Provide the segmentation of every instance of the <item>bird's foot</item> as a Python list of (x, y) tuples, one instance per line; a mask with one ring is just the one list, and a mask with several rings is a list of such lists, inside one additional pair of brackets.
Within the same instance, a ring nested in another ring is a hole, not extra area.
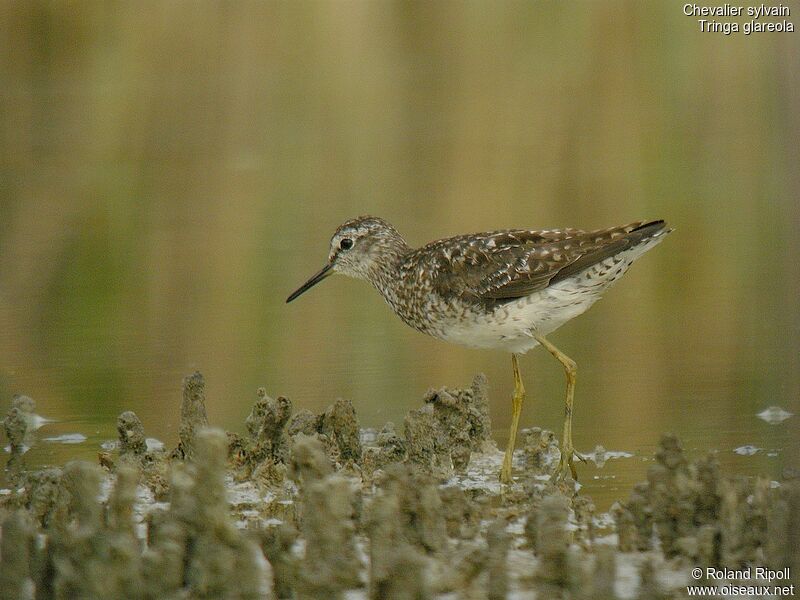
[(573, 480), (577, 481), (577, 471), (574, 464), (574, 457), (582, 462), (587, 463), (587, 458), (574, 450), (571, 445), (565, 445), (561, 452), (559, 463), (551, 478), (551, 482), (556, 482), (567, 478), (567, 474), (571, 474)]

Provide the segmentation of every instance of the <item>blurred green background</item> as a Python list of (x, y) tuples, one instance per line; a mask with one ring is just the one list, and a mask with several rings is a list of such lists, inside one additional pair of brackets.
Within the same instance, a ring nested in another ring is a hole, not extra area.
[[(317, 412), (338, 397), (351, 398), (365, 427), (398, 422), (429, 387), (466, 385), (479, 370), (489, 375), (496, 438), (504, 445), (510, 418), (511, 369), (508, 354), (459, 348), (423, 336), (402, 325), (367, 284), (334, 277), (287, 307), (285, 297), (325, 262), (330, 234), (345, 219), (368, 212), (388, 218), (413, 245), (464, 232), (513, 227), (604, 227), (641, 219), (666, 218), (677, 230), (590, 311), (550, 337), (579, 364), (574, 438), (580, 451), (599, 445), (636, 454), (601, 469), (581, 467), (590, 492), (620, 497), (643, 473), (661, 431), (676, 431), (694, 456), (711, 450), (735, 470), (774, 476), (798, 462), (797, 416), (772, 426), (754, 416), (769, 405), (800, 413), (800, 233), (800, 33), (704, 34), (676, 2), (246, 2), (3, 2), (0, 14), (0, 289), (0, 412), (5, 413), (14, 392), (33, 396), (41, 414), (57, 421), (42, 428), (39, 438), (80, 431), (89, 439), (77, 445), (39, 443), (28, 456), (33, 465), (93, 456), (102, 440), (115, 438), (115, 418), (123, 409), (138, 412), (149, 435), (173, 444), (177, 437), (181, 378), (197, 368), (207, 376), (210, 420), (228, 429), (240, 430), (259, 386)], [(540, 350), (521, 362), (528, 395), (521, 423), (560, 430), (564, 383), (559, 364)], [(749, 458), (732, 452), (745, 444), (761, 449)]]

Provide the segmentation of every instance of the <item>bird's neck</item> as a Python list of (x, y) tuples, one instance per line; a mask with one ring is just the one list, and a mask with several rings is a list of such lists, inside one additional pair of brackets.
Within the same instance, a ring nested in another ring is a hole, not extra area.
[(410, 250), (404, 239), (398, 234), (382, 239), (372, 248), (373, 258), (370, 264), (367, 278), (372, 284), (390, 304), (401, 279), (401, 262)]

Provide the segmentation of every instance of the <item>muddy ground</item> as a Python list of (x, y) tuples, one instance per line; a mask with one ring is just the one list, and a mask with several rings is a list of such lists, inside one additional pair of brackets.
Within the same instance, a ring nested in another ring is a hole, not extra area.
[(688, 463), (677, 437), (665, 434), (644, 481), (602, 515), (572, 479), (551, 484), (550, 475), (560, 455), (554, 434), (535, 428), (523, 431), (524, 444), (515, 454), (515, 482), (507, 487), (497, 482), (502, 454), (491, 439), (486, 380), (479, 374), (468, 388), (431, 390), (398, 428), (389, 423), (379, 431), (361, 429), (351, 402), (339, 399), (322, 414), (293, 410), (291, 401), (259, 391), (242, 436), (208, 426), (204, 380), (198, 372), (184, 380), (179, 444), (173, 450), (149, 446), (141, 420), (131, 411), (119, 415), (117, 446), (99, 453), (97, 464), (76, 461), (59, 468), (26, 471), (24, 452), (35, 413), (32, 399), (17, 396), (4, 422), (10, 453), (6, 468), (11, 487), (0, 492), (0, 598), (74, 598), (179, 599), (191, 598), (404, 599), (540, 599), (687, 598), (687, 585), (715, 585), (719, 596), (752, 585), (751, 597), (770, 597), (754, 586), (790, 588), (800, 573), (800, 478), (788, 469), (780, 482), (721, 473), (712, 456)]

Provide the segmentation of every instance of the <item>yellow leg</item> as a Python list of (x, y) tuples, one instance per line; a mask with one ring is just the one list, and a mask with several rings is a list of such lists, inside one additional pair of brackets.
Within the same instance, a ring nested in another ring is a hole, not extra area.
[(500, 477), (501, 483), (510, 483), (512, 479), (511, 477), (512, 467), (512, 459), (522, 406), (525, 395), (525, 391), (519, 371), (517, 354), (512, 354), (512, 362), (515, 386), (512, 401), (512, 420), (509, 441), (506, 450)]
[(539, 334), (534, 334), (535, 339), (559, 361), (564, 368), (567, 381), (565, 409), (565, 416), (560, 460), (557, 468), (552, 477), (553, 482), (566, 477), (568, 469), (573, 478), (577, 481), (577, 472), (573, 462), (573, 456), (585, 462), (585, 458), (575, 452), (572, 440), (572, 417), (577, 368), (575, 361), (564, 354), (543, 336)]

